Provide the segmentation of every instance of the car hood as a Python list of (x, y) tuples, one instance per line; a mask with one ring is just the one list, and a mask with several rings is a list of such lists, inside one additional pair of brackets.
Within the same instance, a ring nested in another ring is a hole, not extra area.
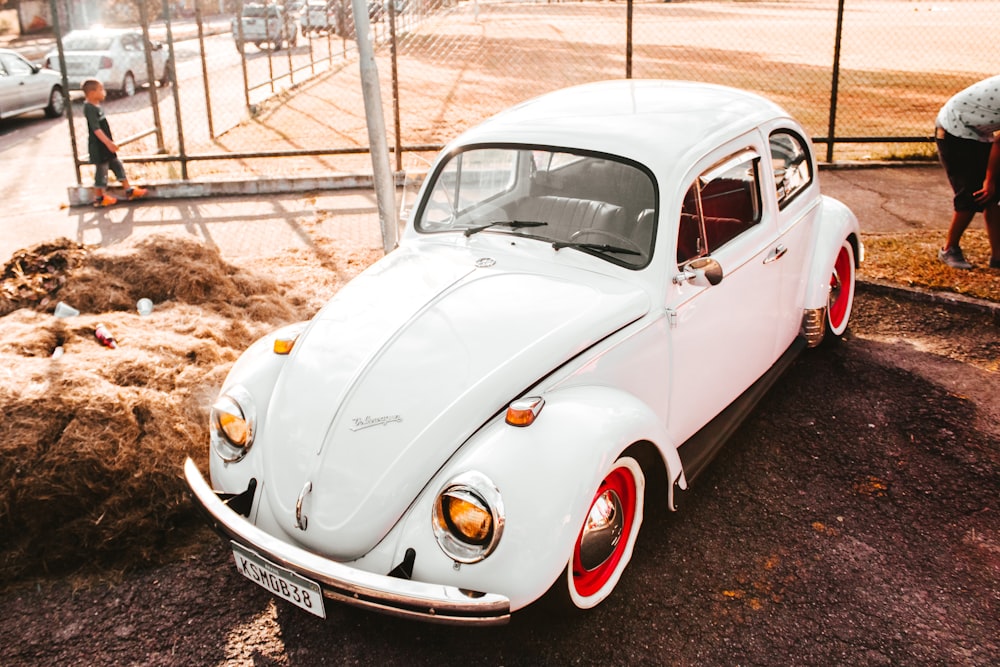
[(475, 258), (464, 253), (450, 260), (402, 249), (395, 251), (346, 286), (319, 312), (299, 339), (275, 386), (260, 436), (266, 445), (264, 491), (276, 520), (294, 540), (344, 561), (363, 556), (383, 538), (450, 456), (483, 424), (544, 375), (603, 338), (649, 312), (648, 294), (632, 284), (602, 275), (547, 275), (475, 267)]

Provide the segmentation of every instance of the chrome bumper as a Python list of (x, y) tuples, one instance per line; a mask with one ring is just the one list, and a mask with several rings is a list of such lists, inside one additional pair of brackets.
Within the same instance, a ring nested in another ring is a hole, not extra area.
[(468, 591), (449, 586), (430, 584), (357, 570), (282, 541), (256, 527), (221, 501), (189, 457), (184, 466), (186, 480), (197, 501), (208, 514), (216, 530), (277, 564), (319, 584), (326, 598), (391, 615), (438, 623), (458, 625), (495, 625), (508, 623), (510, 615), (510, 601), (501, 595)]

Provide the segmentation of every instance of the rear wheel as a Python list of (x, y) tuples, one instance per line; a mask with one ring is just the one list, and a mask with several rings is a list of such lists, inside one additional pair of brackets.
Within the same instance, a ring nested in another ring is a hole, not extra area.
[(169, 85), (171, 81), (171, 67), (169, 61), (164, 67), (163, 73), (159, 81), (159, 87), (165, 87)]
[(564, 601), (576, 609), (590, 609), (606, 599), (614, 589), (631, 557), (643, 518), (645, 479), (639, 463), (631, 457), (621, 457), (614, 464), (597, 489), (589, 507), (584, 525), (581, 529), (562, 580), (566, 587)]
[(121, 92), (122, 96), (127, 97), (131, 97), (135, 95), (136, 91), (136, 84), (132, 72), (126, 73), (122, 83)]
[(852, 310), (855, 291), (855, 260), (853, 247), (849, 240), (844, 240), (836, 258), (832, 271), (830, 281), (830, 292), (827, 311), (826, 326), (827, 334), (837, 337), (843, 336), (847, 328)]
[(44, 110), (45, 115), (50, 118), (54, 118), (62, 115), (65, 110), (65, 104), (62, 92), (61, 87), (54, 85), (50, 93), (48, 106)]

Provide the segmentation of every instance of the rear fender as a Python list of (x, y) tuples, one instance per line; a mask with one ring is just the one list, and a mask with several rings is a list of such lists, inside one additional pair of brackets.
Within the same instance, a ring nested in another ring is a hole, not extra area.
[(810, 272), (803, 307), (807, 310), (827, 307), (830, 289), (830, 279), (837, 256), (844, 240), (848, 240), (853, 245), (856, 268), (863, 259), (863, 251), (858, 220), (848, 207), (837, 200), (823, 195), (821, 209), (815, 235), (813, 255), (810, 264)]

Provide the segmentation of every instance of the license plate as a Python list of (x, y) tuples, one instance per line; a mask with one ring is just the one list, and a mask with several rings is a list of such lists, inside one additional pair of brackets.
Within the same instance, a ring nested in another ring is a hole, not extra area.
[(322, 593), (318, 584), (273, 563), (236, 543), (231, 543), (237, 568), (241, 574), (269, 592), (320, 618), (326, 618)]

